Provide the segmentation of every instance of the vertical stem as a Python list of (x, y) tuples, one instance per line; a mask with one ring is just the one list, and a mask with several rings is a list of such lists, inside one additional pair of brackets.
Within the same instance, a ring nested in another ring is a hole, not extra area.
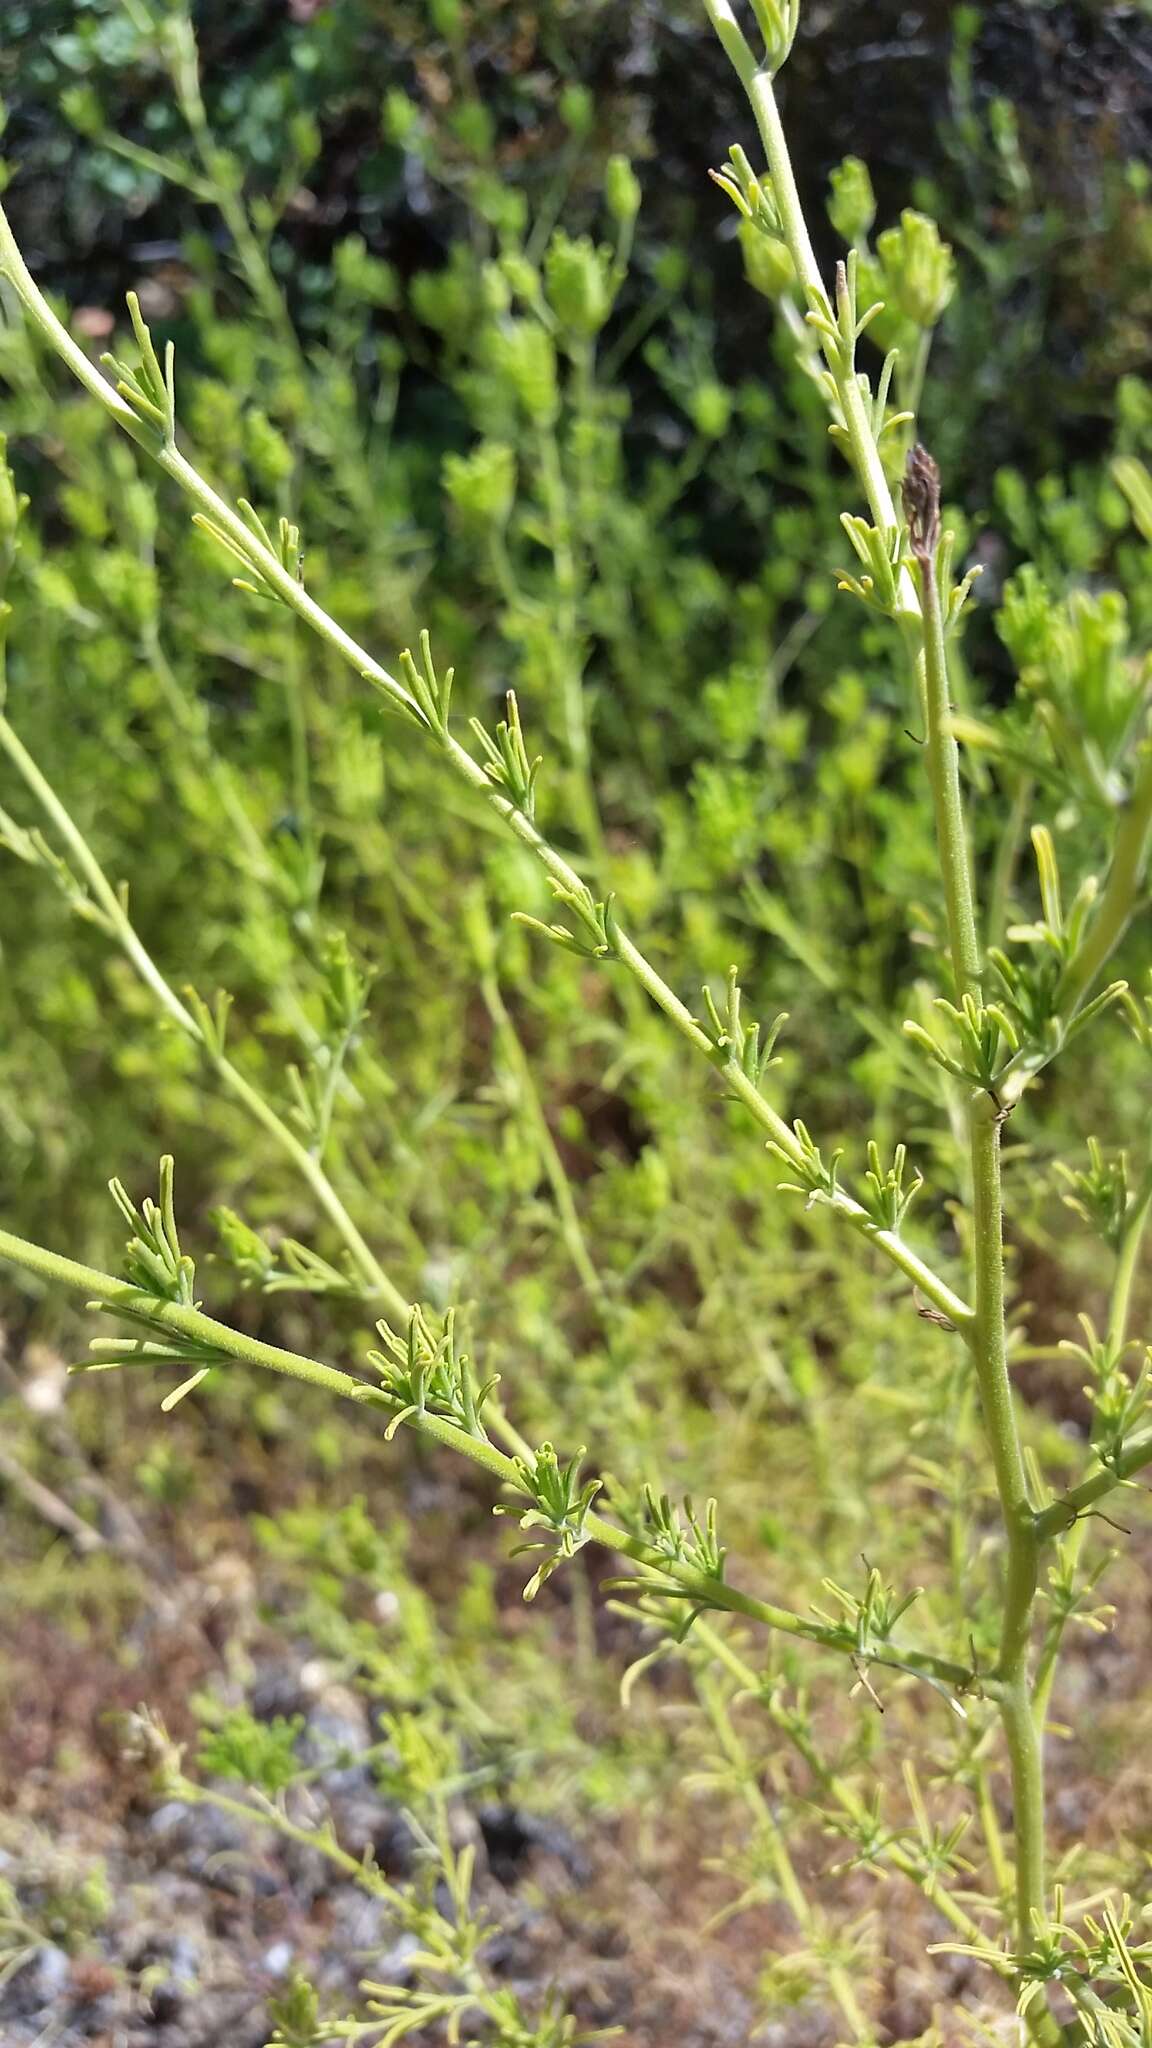
[(219, 213), (233, 240), (238, 266), (272, 333), (297, 365), (301, 359), (300, 345), (282, 292), (270, 264), (266, 248), (256, 234), (228, 152), (221, 150), (211, 130), (202, 95), (196, 37), (190, 14), (184, 13), (172, 22), (169, 34), (161, 36), (161, 49), (180, 109), (192, 134), (195, 150)]
[[(1152, 1208), (1152, 1165), (1150, 1161), (1129, 1207), (1123, 1232), (1116, 1249), (1116, 1263), (1110, 1292), (1106, 1342), (1113, 1358), (1117, 1360), (1126, 1345), (1133, 1283)], [(1068, 1617), (1065, 1611), (1058, 1611), (1050, 1621), (1041, 1651), (1033, 1692), (1033, 1710), (1038, 1730), (1042, 1736)], [(1061, 1539), (1065, 1568), (1075, 1571), (1088, 1531), (1088, 1519), (1082, 1514)]]
[(976, 921), (971, 863), (960, 779), (959, 749), (950, 724), (950, 696), (941, 602), (934, 562), (923, 556), (922, 598), (924, 622), (924, 693), (927, 727), (927, 761), (933, 801), (945, 900), (947, 930), (957, 997), (979, 994), (982, 959)]
[(542, 1164), (553, 1195), (562, 1236), (574, 1269), (599, 1315), (605, 1319), (608, 1306), (603, 1282), (589, 1251), (566, 1170), (551, 1132), (524, 1047), (506, 1006), (494, 967), (482, 970), (479, 981), (484, 1002), (540, 1150)]
[(293, 800), (296, 825), (306, 860), (308, 901), (314, 910), (319, 889), (320, 859), (317, 843), (311, 780), (310, 747), (299, 643), (298, 622), (290, 617), (286, 623), (284, 666), (284, 685), (287, 703)]
[(1140, 1184), (1132, 1200), (1117, 1251), (1117, 1263), (1110, 1297), (1107, 1339), (1110, 1350), (1118, 1356), (1127, 1341), (1132, 1289), (1152, 1205), (1152, 1160), (1150, 1160)]
[(1072, 1016), (1088, 994), (1097, 976), (1125, 932), (1135, 909), (1152, 847), (1152, 740), (1146, 740), (1136, 754), (1137, 768), (1114, 844), (1112, 859), (1104, 889), (1080, 948), (1066, 966), (1057, 996), (1066, 1015)]
[(1005, 1532), (1007, 1550), (999, 1663), (999, 1707), (1008, 1750), (1013, 1792), (1016, 1875), (1017, 1946), (1022, 1953), (1032, 1945), (1035, 1915), (1043, 1916), (1045, 1905), (1044, 1856), (1045, 1813), (1042, 1744), (1032, 1713), (1029, 1652), (1038, 1574), (1038, 1545), (1022, 1456), (1007, 1365), (1004, 1299), (999, 1120), (989, 1098), (978, 1098), (969, 1110), (973, 1189), (974, 1286), (976, 1318), (971, 1341)]
[[(828, 299), (807, 228), (772, 80), (767, 71), (755, 67), (749, 75), (738, 65), (766, 153), (774, 198), (789, 251), (806, 298), (814, 294), (827, 305)], [(898, 526), (897, 514), (870, 415), (867, 380), (860, 379), (851, 360), (846, 366), (838, 351), (822, 336), (822, 346), (835, 386), (850, 444), (852, 461), (878, 531), (888, 533)], [(901, 605), (914, 614), (917, 608), (916, 591), (906, 568), (899, 578)], [(705, 0), (711, 14), (716, 0)]]
[(985, 941), (988, 946), (1002, 946), (1008, 919), (1008, 905), (1033, 793), (1032, 777), (1022, 774), (1016, 786), (1008, 818), (1001, 833), (990, 884), (985, 920)]
[[(749, 1756), (733, 1724), (727, 1704), (718, 1685), (705, 1676), (697, 1680), (698, 1695), (737, 1780), (770, 1859), (775, 1880), (803, 1938), (817, 1954), (824, 1933), (819, 1912), (810, 1903), (790, 1855), (785, 1834), (759, 1784)], [(834, 1962), (828, 1968), (828, 1987), (857, 2040), (867, 2041), (872, 2031), (858, 2001), (849, 1971)]]
[[(1022, 1955), (1032, 1947), (1036, 1920), (1045, 1916), (1045, 1811), (1042, 1739), (1034, 1716), (1029, 1657), (1038, 1575), (1037, 1521), (1030, 1503), (1007, 1357), (999, 1108), (987, 1090), (974, 1089), (966, 1106), (972, 1189), (973, 1322), (970, 1343), (1003, 1524), (1006, 1548), (997, 1695), (1012, 1780), (1015, 1853), (1016, 1947)], [(936, 564), (939, 529), (939, 475), (930, 457), (920, 448), (910, 456), (904, 497), (911, 543), (920, 571), (924, 637), (924, 694), (928, 739), (928, 763), (944, 892), (949, 946), (958, 997), (980, 997), (982, 963), (956, 740), (953, 736), (942, 607)], [(1046, 2007), (1038, 2005), (1029, 2022), (1036, 2039), (1058, 2041), (1061, 2032)]]
[(604, 877), (606, 854), (600, 813), (591, 774), (589, 738), (583, 668), (580, 652), (579, 577), (569, 500), (556, 435), (550, 427), (542, 431), (539, 440), (540, 477), (547, 513), (551, 548), (560, 603), (558, 658), (566, 741), (572, 777), (573, 797), (583, 838), (600, 876)]

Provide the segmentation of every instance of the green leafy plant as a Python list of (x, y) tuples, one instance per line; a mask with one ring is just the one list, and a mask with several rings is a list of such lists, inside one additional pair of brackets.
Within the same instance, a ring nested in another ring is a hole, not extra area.
[(454, 1842), (448, 1802), (460, 1761), (421, 1715), (395, 1714), (384, 1727), (377, 1767), (382, 1782), (399, 1799), (415, 1845), (418, 1877), (402, 1886), (387, 1878), (370, 1854), (358, 1859), (341, 1847), (330, 1821), (290, 1796), (305, 1786), (306, 1774), (293, 1748), (300, 1727), (282, 1719), (263, 1724), (238, 1707), (205, 1731), (198, 1761), (209, 1782), (186, 1775), (181, 1751), (158, 1720), (144, 1711), (127, 1719), (120, 1734), (124, 1755), (146, 1770), (158, 1794), (194, 1806), (205, 1806), (315, 1852), (384, 1908), (407, 1944), (404, 1983), (364, 1982), (364, 2015), (323, 2014), (317, 1991), (301, 1974), (271, 2004), (271, 2048), (309, 2048), (314, 2041), (371, 2038), (392, 2045), (435, 2026), (451, 2044), (480, 2037), (514, 2048), (575, 2048), (576, 2043), (607, 2039), (610, 2032), (581, 2030), (551, 1995), (534, 2015), (485, 1965), (485, 1952), (496, 1930), (474, 1900), (475, 1845)]
[[(867, 511), (841, 522), (857, 566), (836, 577), (909, 685), (940, 902), (914, 940), (928, 964), (908, 1022), (854, 990), (856, 1017), (885, 1062), (884, 1099), (857, 1178), (843, 1169), (845, 1147), (813, 1137), (816, 1115), (786, 1115), (773, 1097), (785, 1021), (755, 1022), (735, 967), (718, 1000), (716, 961), (684, 965), (686, 932), (643, 948), (628, 929), (628, 863), (615, 855), (596, 784), (587, 671), (592, 639), (622, 591), (603, 556), (631, 536), (618, 499), (608, 537), (597, 532), (598, 491), (617, 474), (621, 437), (594, 361), (626, 273), (637, 195), (630, 169), (614, 158), (604, 193), (609, 242), (556, 230), (535, 247), (515, 206), (490, 208), (491, 253), (457, 259), (413, 296), (481, 433), (443, 475), (462, 538), (504, 600), (503, 630), (523, 656), (503, 720), (473, 714), (467, 744), (453, 725), (453, 678), (425, 634), (392, 672), (320, 599), (294, 507), (266, 516), (186, 453), (174, 360), (130, 301), (134, 347), (98, 370), (43, 296), (0, 214), (0, 270), (38, 342), (185, 498), (241, 597), (312, 633), (323, 658), (376, 696), (396, 751), (423, 746), (473, 823), (484, 818), (510, 845), (521, 937), (554, 998), (576, 1005), (577, 977), (610, 976), (622, 1047), (647, 1060), (652, 1006), (721, 1083), (734, 1178), (749, 1118), (818, 1247), (851, 1240), (887, 1266), (947, 1418), (919, 1416), (914, 1474), (933, 1597), (899, 1581), (916, 1552), (821, 1574), (814, 1597), (781, 1603), (735, 1583), (714, 1502), (702, 1514), (635, 1472), (642, 1402), (596, 1411), (597, 1455), (514, 1423), (495, 1393), (499, 1376), (462, 1347), (463, 1317), (443, 1303), (410, 1304), (340, 1192), (356, 1179), (336, 1131), (366, 1015), (369, 975), (335, 933), (319, 948), (324, 1010), (283, 1110), (225, 1049), (230, 1005), (173, 990), (79, 826), (3, 712), (0, 747), (50, 833), (5, 820), (9, 851), (58, 886), (322, 1209), (342, 1263), (224, 1212), (223, 1246), (244, 1282), (382, 1305), (381, 1344), (354, 1374), (205, 1315), (176, 1226), (170, 1159), (155, 1203), (113, 1191), (132, 1235), (117, 1276), (0, 1230), (0, 1256), (130, 1324), (130, 1338), (99, 1341), (93, 1366), (193, 1367), (164, 1405), (256, 1365), (325, 1390), (471, 1459), (541, 1551), (528, 1596), (591, 1542), (621, 1559), (628, 1607), (655, 1639), (642, 1661), (679, 1659), (697, 1688), (709, 1777), (748, 1808), (740, 1900), (782, 1895), (800, 1934), (797, 1953), (765, 1979), (766, 2002), (818, 1986), (855, 2040), (875, 2028), (857, 1984), (868, 1930), (835, 1928), (809, 1896), (789, 1846), (801, 1801), (753, 1759), (748, 1708), (787, 1752), (851, 1866), (899, 1876), (919, 1889), (960, 1950), (1009, 1987), (1026, 2034), (1042, 2047), (1137, 2048), (1149, 2028), (1148, 1956), (1127, 1903), (1050, 1884), (1043, 1762), (1048, 1710), (1068, 1622), (1100, 1626), (1087, 1523), (1152, 1460), (1146, 1371), (1128, 1334), (1152, 1168), (1110, 1162), (1097, 1145), (1067, 1179), (1068, 1196), (1114, 1260), (1105, 1331), (1073, 1349), (1092, 1415), (1080, 1469), (1057, 1457), (1013, 1382), (1005, 1232), (1005, 1132), (1020, 1129), (1055, 1064), (1125, 1016), (1146, 1059), (1146, 1008), (1109, 971), (1146, 899), (1152, 804), (1147, 665), (1128, 652), (1118, 607), (1082, 593), (1057, 601), (1028, 573), (1006, 592), (1000, 630), (1022, 671), (1016, 704), (978, 717), (956, 702), (970, 575), (956, 577), (935, 462), (909, 434), (953, 267), (933, 222), (913, 211), (875, 240), (867, 175), (850, 161), (834, 180), (831, 220), (848, 245), (829, 290), (817, 265), (773, 84), (797, 33), (797, 8), (758, 3), (750, 35), (725, 0), (704, 0), (709, 19), (747, 94), (766, 168), (736, 148), (716, 181), (737, 208), (750, 278), (776, 300), (785, 348), (813, 391)], [(471, 1909), (471, 1875), (433, 1795), (423, 1834), (452, 1913), (430, 1892), (412, 1912), (428, 1987), (368, 1987), (368, 2021), (325, 2020), (304, 1985), (281, 2002), (277, 2039), (293, 2045), (372, 2027), (394, 2042), (423, 2025), (485, 2025), (492, 2041), (553, 2043), (577, 2038), (559, 2011), (528, 2019), (479, 1973), (486, 1930)], [(900, 1819), (859, 1787), (874, 1767), (865, 1736), (830, 1758), (793, 1661), (804, 1652), (845, 1661), (863, 1710), (885, 1704), (879, 1688), (927, 1687), (940, 1704), (948, 1757), (939, 1798), (910, 1763)], [(468, 938), (488, 1015), (540, 1156), (567, 1256), (592, 1305), (609, 1364), (623, 1359), (624, 1285), (600, 1274), (499, 979), (487, 913), (471, 899)], [(286, 1831), (293, 1729), (230, 1723), (207, 1744), (205, 1767), (245, 1778), (244, 1811)], [(728, 401), (687, 346), (652, 361), (684, 399), (697, 436), (669, 502), (727, 425)], [(293, 350), (263, 248), (217, 194), (253, 297), (281, 350)], [(763, 886), (746, 897), (820, 984), (822, 964), (788, 908)], [(24, 504), (12, 482), (0, 494), (4, 564), (19, 606)], [(323, 906), (317, 859), (296, 872), (295, 916), (314, 931)], [(178, 94), (210, 175), (186, 45), (177, 38)], [(711, 679), (713, 718), (740, 729), (740, 675)], [(543, 675), (540, 756), (521, 712), (522, 680)], [(1053, 820), (1032, 827), (1036, 883), (1017, 872), (1037, 789)], [(798, 1368), (792, 1392), (821, 1430), (815, 1375)], [(1147, 509), (1132, 462), (1117, 477), (1138, 528)], [(1003, 1760), (1011, 1793), (1007, 1841), (990, 1787)], [(162, 1741), (169, 1781), (194, 1792)], [(777, 1645), (759, 1664), (752, 1629)], [(949, 1589), (936, 1554), (946, 1524)], [(887, 352), (867, 367), (870, 332)]]

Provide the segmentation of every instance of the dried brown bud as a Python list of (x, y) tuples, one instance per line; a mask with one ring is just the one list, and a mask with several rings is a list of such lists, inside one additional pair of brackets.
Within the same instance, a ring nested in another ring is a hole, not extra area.
[(936, 462), (922, 445), (916, 444), (908, 454), (903, 485), (903, 506), (913, 553), (921, 564), (933, 560), (940, 536), (940, 474)]

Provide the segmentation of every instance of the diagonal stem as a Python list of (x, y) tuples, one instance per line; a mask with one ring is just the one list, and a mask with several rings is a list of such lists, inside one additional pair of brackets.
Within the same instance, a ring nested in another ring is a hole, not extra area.
[[(259, 572), (269, 587), (394, 708), (427, 729), (411, 693), (330, 616), (171, 442), (143, 422), (89, 360), (49, 307), (27, 269), (0, 205), (0, 272), (7, 275), (37, 329), (89, 392)], [(619, 931), (614, 954), (694, 1047), (718, 1068), (729, 1090), (743, 1102), (765, 1133), (793, 1165), (802, 1166), (803, 1151), (792, 1127), (778, 1114), (734, 1058), (722, 1059), (700, 1024), (627, 934)], [(894, 1231), (879, 1228), (863, 1205), (839, 1189), (828, 1206), (896, 1265), (931, 1306), (953, 1327), (965, 1331), (972, 1323), (972, 1308)], [(455, 773), (489, 804), (564, 890), (580, 892), (585, 886), (573, 867), (549, 845), (525, 811), (512, 803), (452, 735), (442, 735), (440, 745)]]
[(355, 1223), (321, 1163), (219, 1047), (208, 1041), (196, 1016), (169, 983), (136, 932), (120, 895), (112, 886), (77, 824), (6, 718), (0, 712), (0, 747), (23, 779), (61, 841), (99, 909), (104, 924), (161, 1010), (198, 1048), (227, 1091), (270, 1136), (306, 1182), (344, 1244), (358, 1276), (370, 1294), (384, 1303), (389, 1314), (406, 1321), (410, 1306), (391, 1281)]
[[(0, 1229), (0, 1257), (49, 1281), (83, 1293), (93, 1305), (132, 1316), (224, 1356), (282, 1374), (361, 1404), (388, 1407), (379, 1387), (312, 1358), (263, 1342), (184, 1304), (146, 1296), (126, 1282)], [(795, 1638), (844, 1653), (846, 1647), (839, 1630), (749, 1594), (671, 1556), (598, 1514), (589, 1511), (581, 1525), (585, 1537), (634, 1562), (657, 1592), (671, 1584), (706, 1606), (738, 1614)], [(523, 1498), (526, 1491), (520, 1466), (484, 1436), (473, 1435), (444, 1416), (422, 1409), (404, 1417), (420, 1433), (466, 1457)], [(975, 1673), (959, 1664), (895, 1642), (871, 1661), (961, 1691), (971, 1686)]]

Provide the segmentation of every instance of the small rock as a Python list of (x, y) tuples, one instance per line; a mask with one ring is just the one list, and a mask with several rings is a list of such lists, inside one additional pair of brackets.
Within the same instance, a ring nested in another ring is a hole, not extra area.
[(240, 1821), (214, 1807), (171, 1800), (163, 1803), (148, 1818), (148, 1831), (166, 1868), (170, 1869), (177, 1860), (192, 1874), (202, 1877), (212, 1859), (253, 1848), (253, 1839), (258, 1823), (254, 1821), (252, 1830), (246, 1829)]
[(350, 1790), (370, 1781), (370, 1775), (360, 1760), (371, 1746), (372, 1734), (364, 1706), (352, 1693), (341, 1687), (330, 1686), (308, 1716), (308, 1724), (299, 1746), (302, 1762), (319, 1770), (319, 1782), (329, 1791)]
[(378, 1866), (390, 1876), (404, 1876), (410, 1872), (414, 1860), (416, 1844), (411, 1826), (393, 1805), (372, 1788), (354, 1788), (330, 1798), (330, 1810), (339, 1840), (348, 1851), (359, 1858), (371, 1854)]
[(530, 1859), (538, 1853), (554, 1857), (577, 1883), (587, 1883), (589, 1876), (587, 1860), (571, 1833), (557, 1821), (529, 1813), (518, 1807), (503, 1804), (483, 1806), (477, 1810), (476, 1816), (483, 1838), (492, 1875), (509, 1887), (521, 1878)]
[(309, 1703), (301, 1680), (299, 1659), (294, 1658), (267, 1662), (259, 1669), (249, 1689), (249, 1705), (256, 1719), (269, 1720), (279, 1717), (287, 1719), (306, 1711)]
[(158, 2025), (167, 2025), (180, 2017), (191, 1996), (198, 1988), (202, 1970), (201, 1950), (186, 1934), (150, 1937), (133, 1957), (131, 1967), (143, 1977), (152, 2018)]
[(69, 1984), (71, 1969), (69, 1958), (64, 1950), (53, 1944), (45, 1944), (37, 1949), (8, 1980), (0, 1994), (0, 2014), (13, 2018), (32, 2016), (41, 2013), (63, 1995)]

